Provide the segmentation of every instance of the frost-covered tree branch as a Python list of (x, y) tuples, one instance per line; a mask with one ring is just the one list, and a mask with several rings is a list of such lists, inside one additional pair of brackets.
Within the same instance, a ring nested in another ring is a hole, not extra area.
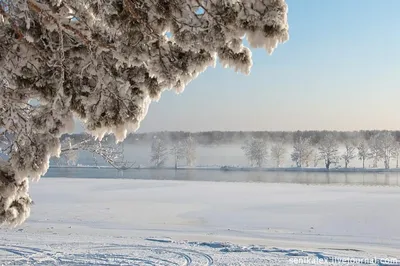
[(243, 150), (251, 166), (262, 167), (265, 162), (266, 162), (268, 155), (268, 148), (267, 143), (264, 139), (260, 139), (252, 138), (251, 140), (247, 140), (243, 146), (242, 145), (242, 150)]
[(370, 154), (368, 143), (363, 139), (361, 140), (360, 140), (357, 146), (358, 153), (358, 157), (362, 162), (362, 167), (365, 168), (365, 162), (369, 157), (369, 152)]
[(379, 140), (378, 138), (378, 134), (374, 134), (369, 140), (369, 144), (368, 142), (369, 147), (369, 151), (368, 158), (372, 159), (372, 166), (373, 168), (377, 168), (378, 167), (378, 163), (382, 158), (382, 154), (380, 148)]
[(321, 141), (318, 146), (318, 149), (320, 154), (320, 158), (324, 161), (326, 169), (329, 170), (331, 165), (333, 164), (337, 164), (339, 158), (338, 153), (339, 145), (337, 141), (333, 135), (331, 134), (327, 134)]
[(271, 157), (276, 163), (276, 167), (280, 167), (286, 153), (285, 141), (284, 139), (280, 139), (272, 145), (271, 150)]
[[(374, 158), (378, 159), (383, 159), (385, 169), (389, 169), (390, 167), (390, 161), (391, 159), (394, 155), (396, 149), (397, 143), (394, 137), (391, 133), (387, 131), (382, 131), (384, 132), (380, 132), (373, 136), (371, 140), (371, 150), (373, 153)], [(375, 161), (374, 164), (376, 164)]]
[(79, 141), (75, 141), (70, 138), (65, 138), (61, 145), (61, 151), (60, 158), (61, 158), (67, 161), (76, 160), (78, 151), (86, 151), (92, 154), (96, 165), (99, 165), (96, 156), (100, 156), (103, 160), (114, 168), (118, 170), (126, 170), (132, 168), (135, 164), (134, 162), (130, 162), (126, 161), (124, 157), (124, 153), (122, 145), (117, 145), (112, 143), (108, 143), (107, 138), (103, 141), (97, 141), (92, 137), (89, 136), (84, 139)]
[(355, 149), (356, 149), (354, 142), (347, 140), (349, 141), (345, 141), (344, 145), (344, 149), (345, 148), (343, 153), (341, 156), (341, 157), (344, 161), (345, 165), (345, 168), (348, 168), (350, 161), (356, 157)]
[(184, 158), (184, 147), (182, 143), (183, 142), (177, 141), (178, 142), (174, 143), (170, 149), (170, 153), (173, 157), (174, 161), (174, 166), (176, 170), (178, 168), (179, 160), (183, 158)]
[[(29, 214), (31, 201), (28, 192), (28, 178), (37, 179), (47, 171), (50, 157), (60, 155), (60, 135), (72, 131), (74, 115), (85, 122), (87, 130), (100, 139), (107, 133), (114, 133), (118, 141), (124, 140), (128, 131), (137, 129), (145, 116), (150, 102), (158, 99), (164, 90), (171, 89), (181, 92), (187, 84), (219, 59), (223, 66), (248, 74), (252, 65), (250, 50), (242, 44), (246, 38), (251, 47), (264, 48), (270, 53), (280, 44), (288, 40), (287, 6), (284, 0), (229, 0), (219, 1), (197, 0), (1, 0), (0, 5), (0, 128), (14, 137), (9, 160), (0, 164), (0, 224), (16, 225), (22, 223)], [(28, 103), (34, 98), (39, 104), (32, 106)]]
[(377, 168), (379, 160), (383, 160), (384, 165), (385, 169), (390, 169), (390, 162), (391, 158), (396, 157), (397, 142), (394, 137), (391, 133), (387, 131), (382, 131), (384, 132), (379, 132), (372, 136), (369, 141), (369, 158), (371, 158), (373, 162), (372, 167)]
[(154, 138), (151, 147), (150, 162), (156, 167), (163, 167), (168, 158), (168, 148), (164, 140), (158, 138)]
[(182, 143), (183, 147), (182, 145), (183, 158), (187, 159), (186, 160), (186, 165), (191, 166), (193, 166), (196, 160), (196, 143), (193, 137), (192, 136), (188, 136)]
[(295, 162), (297, 167), (302, 167), (306, 166), (308, 167), (311, 155), (312, 155), (313, 151), (311, 143), (311, 139), (309, 138), (308, 138), (299, 137), (294, 140), (293, 147), (293, 151), (291, 154), (291, 160)]
[(396, 141), (395, 141), (392, 153), (393, 160), (394, 158), (396, 161), (396, 166), (397, 170), (399, 168), (399, 164), (400, 150), (400, 143)]

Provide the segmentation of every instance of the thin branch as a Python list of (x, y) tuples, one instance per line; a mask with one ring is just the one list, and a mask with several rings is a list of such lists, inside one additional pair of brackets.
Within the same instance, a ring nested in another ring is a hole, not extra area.
[(23, 38), (24, 36), (20, 29), (15, 23), (13, 20), (7, 13), (3, 8), (3, 5), (1, 0), (0, 3), (0, 15), (1, 15), (9, 20), (14, 30), (17, 35), (17, 39), (19, 40)]

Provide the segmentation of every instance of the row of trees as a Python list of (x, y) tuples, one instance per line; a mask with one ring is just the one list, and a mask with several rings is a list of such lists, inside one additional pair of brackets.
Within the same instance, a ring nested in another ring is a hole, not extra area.
[[(352, 160), (356, 158), (362, 161), (362, 167), (365, 168), (365, 164), (367, 160), (372, 160), (372, 168), (377, 168), (379, 162), (383, 162), (385, 169), (389, 169), (391, 160), (395, 159), (397, 169), (399, 166), (400, 144), (392, 133), (387, 131), (378, 132), (371, 136), (369, 140), (361, 139), (360, 138), (348, 139), (341, 143), (337, 140), (333, 134), (327, 134), (318, 143), (314, 145), (310, 137), (298, 136), (293, 142), (293, 149), (290, 155), (292, 161), (299, 167), (308, 167), (310, 166), (317, 167), (320, 161), (323, 161), (325, 168), (329, 170), (332, 165), (336, 165), (343, 159), (345, 169), (349, 167)], [(269, 154), (274, 162), (276, 167), (280, 167), (287, 153), (288, 141), (284, 138), (274, 142), (269, 149), (266, 139), (253, 138), (247, 141), (242, 148), (251, 166), (262, 167), (265, 163)], [(342, 143), (342, 151), (339, 150)]]
[[(290, 154), (291, 159), (297, 167), (317, 167), (322, 161), (326, 169), (330, 169), (333, 165), (337, 166), (341, 160), (345, 168), (350, 167), (353, 160), (357, 158), (362, 162), (363, 169), (367, 161), (372, 162), (371, 167), (376, 168), (381, 161), (385, 168), (389, 170), (391, 160), (396, 160), (396, 168), (399, 167), (400, 144), (392, 133), (387, 131), (374, 133), (368, 140), (359, 137), (345, 139), (344, 141), (339, 141), (336, 135), (328, 133), (316, 144), (312, 141), (310, 137), (305, 137), (300, 135), (291, 142), (291, 140), (283, 137), (279, 139), (271, 141), (271, 146), (264, 138), (253, 138), (246, 141), (242, 148), (251, 166), (256, 167), (261, 167), (265, 164), (269, 157), (274, 163), (274, 167), (281, 167), (284, 162), (289, 150), (290, 145), (292, 145), (292, 150)], [(77, 151), (85, 151), (93, 154), (93, 158), (97, 165), (97, 158), (101, 158), (110, 165), (119, 170), (124, 170), (134, 167), (135, 163), (128, 163), (124, 158), (123, 144), (116, 145), (112, 140), (105, 138), (100, 142), (95, 141), (92, 137), (86, 135), (86, 137), (73, 138), (67, 137), (63, 139), (62, 144), (61, 155), (58, 163), (74, 164), (77, 160)], [(166, 162), (171, 155), (173, 159), (175, 168), (177, 168), (181, 161), (185, 161), (186, 165), (193, 166), (196, 159), (196, 154), (197, 142), (189, 133), (186, 138), (172, 142), (169, 142), (155, 135), (151, 144), (150, 163), (156, 167), (160, 167), (165, 166)]]
[[(92, 155), (93, 161), (95, 165), (99, 165), (99, 159), (105, 162), (118, 170), (125, 170), (136, 167), (136, 163), (126, 161), (124, 153), (124, 145), (120, 143), (118, 144), (109, 140), (108, 136), (101, 141), (97, 141), (92, 137), (86, 134), (85, 137), (74, 138), (66, 137), (62, 140), (61, 150), (59, 158), (53, 158), (54, 164), (71, 166), (78, 164), (79, 152), (86, 152)], [(175, 168), (177, 168), (181, 160), (184, 160), (187, 166), (193, 166), (196, 160), (196, 150), (197, 146), (195, 140), (189, 135), (186, 139), (169, 144), (163, 139), (154, 137), (151, 145), (150, 162), (156, 167), (160, 167), (164, 166), (169, 157), (169, 156), (173, 156)], [(7, 142), (2, 142), (0, 145), (0, 153), (7, 157), (7, 151), (2, 144)]]
[[(160, 139), (166, 140), (169, 142), (177, 142), (188, 137), (190, 135), (193, 137), (198, 145), (220, 145), (236, 143), (243, 143), (245, 140), (253, 138), (260, 139), (266, 139), (272, 142), (277, 142), (284, 138), (290, 144), (300, 137), (309, 138), (312, 144), (317, 145), (326, 135), (331, 134), (338, 141), (342, 143), (350, 139), (363, 139), (368, 140), (381, 131), (375, 130), (363, 130), (359, 131), (295, 131), (291, 132), (287, 131), (214, 131), (196, 132), (176, 131), (172, 131), (141, 133), (133, 133), (127, 136), (125, 144), (151, 143), (155, 134)], [(400, 131), (391, 131), (391, 134), (400, 142)]]
[(170, 148), (167, 144), (163, 139), (158, 138), (154, 138), (152, 143), (151, 148), (150, 162), (156, 167), (160, 167), (164, 166), (169, 156), (172, 155), (174, 159), (174, 164), (175, 168), (177, 168), (180, 160), (186, 160), (186, 165), (193, 166), (196, 159), (196, 144), (194, 139), (190, 135), (182, 141), (178, 141), (174, 143)]

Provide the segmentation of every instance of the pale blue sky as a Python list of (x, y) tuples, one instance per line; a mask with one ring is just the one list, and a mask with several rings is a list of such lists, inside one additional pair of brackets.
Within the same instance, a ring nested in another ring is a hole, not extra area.
[(253, 59), (254, 63), (250, 76), (235, 73), (232, 69), (210, 68), (187, 86), (183, 94), (177, 95), (173, 92), (165, 92), (158, 103), (152, 103), (147, 116), (138, 132), (183, 130), (192, 131), (225, 130), (317, 130), (400, 129), (400, 0), (287, 0), (289, 7), (290, 40), (281, 46), (270, 56), (262, 49), (253, 50)]

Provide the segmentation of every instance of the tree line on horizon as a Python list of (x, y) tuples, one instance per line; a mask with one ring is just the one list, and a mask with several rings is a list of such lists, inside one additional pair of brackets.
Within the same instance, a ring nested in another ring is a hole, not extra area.
[[(387, 131), (385, 130), (372, 130), (350, 131), (332, 131), (324, 130), (320, 131), (314, 130), (308, 131), (210, 131), (198, 132), (176, 131), (151, 132), (147, 133), (133, 133), (129, 135), (125, 141), (125, 143), (130, 144), (130, 143), (151, 142), (154, 137), (156, 137), (172, 143), (188, 137), (192, 136), (199, 145), (216, 145), (236, 143), (240, 143), (249, 138), (265, 139), (271, 141), (277, 141), (283, 138), (290, 142), (300, 137), (309, 138), (312, 144), (318, 144), (323, 139), (325, 135), (330, 134), (339, 141), (342, 142), (348, 139), (361, 138), (368, 140), (373, 136), (380, 132)], [(388, 131), (394, 136), (397, 141), (400, 141), (400, 130), (398, 131)]]
[[(322, 160), (325, 168), (329, 170), (333, 165), (338, 166), (342, 160), (344, 164), (344, 168), (349, 168), (352, 161), (356, 159), (362, 161), (362, 168), (366, 168), (365, 162), (369, 160), (372, 161), (372, 168), (378, 168), (378, 163), (383, 162), (384, 168), (389, 169), (391, 160), (396, 160), (396, 168), (399, 168), (400, 143), (392, 132), (386, 131), (378, 131), (367, 139), (361, 134), (349, 136), (344, 139), (336, 138), (339, 136), (331, 133), (326, 134), (316, 143), (313, 142), (311, 137), (305, 137), (301, 135), (296, 135), (292, 142), (292, 149), (290, 157), (297, 167), (317, 167)], [(257, 138), (253, 138), (246, 141), (242, 148), (251, 166), (256, 167), (262, 167), (266, 162), (269, 155), (275, 163), (275, 167), (280, 168), (285, 155), (289, 152), (287, 148), (289, 143), (287, 139), (283, 138), (273, 141), (269, 147), (267, 139)]]
[[(240, 138), (230, 138), (231, 142), (218, 138), (220, 145), (227, 144), (240, 144), (245, 156), (251, 167), (263, 167), (267, 164), (276, 168), (283, 167), (285, 156), (289, 155), (295, 167), (318, 167), (322, 161), (325, 168), (329, 169), (333, 166), (339, 167), (342, 161), (344, 168), (349, 168), (356, 159), (362, 161), (362, 168), (366, 168), (366, 162), (370, 160), (372, 168), (377, 168), (379, 163), (383, 162), (384, 168), (389, 170), (391, 161), (395, 160), (397, 169), (399, 166), (400, 143), (398, 138), (400, 131), (360, 131), (348, 132), (326, 131), (266, 132), (241, 132)], [(201, 141), (206, 133), (213, 135), (216, 132), (202, 132), (198, 133), (180, 132), (162, 132), (160, 133), (152, 133), (132, 134), (125, 143), (131, 144), (129, 139), (136, 137), (134, 143), (147, 143), (150, 147), (150, 155), (149, 162), (155, 167), (163, 167), (169, 156), (173, 156), (175, 168), (177, 168), (180, 161), (186, 160), (186, 166), (194, 166), (196, 155), (196, 145), (210, 145)], [(79, 143), (79, 139), (86, 139), (85, 134), (70, 135), (68, 139), (75, 139), (74, 143)], [(103, 145), (113, 145), (114, 139), (108, 135)], [(226, 133), (231, 136), (233, 132), (219, 132), (216, 136), (222, 136)]]
[[(396, 160), (396, 168), (399, 168), (400, 144), (397, 137), (397, 132), (383, 131), (363, 131), (350, 133), (321, 131), (322, 132), (298, 132), (291, 134), (288, 132), (279, 135), (274, 138), (270, 138), (269, 132), (263, 132), (255, 137), (252, 133), (244, 142), (242, 149), (251, 167), (263, 167), (269, 158), (274, 162), (274, 166), (278, 168), (282, 166), (285, 157), (290, 151), (290, 158), (294, 162), (296, 167), (317, 167), (322, 160), (325, 168), (329, 170), (333, 166), (338, 166), (341, 160), (344, 164), (344, 168), (349, 168), (353, 160), (358, 159), (362, 162), (362, 168), (366, 168), (365, 164), (368, 160), (372, 161), (372, 168), (377, 168), (379, 162), (383, 162), (385, 169), (389, 169), (391, 160)], [(189, 138), (191, 145), (182, 145), (180, 140), (171, 141), (172, 145), (171, 151), (175, 159), (175, 168), (180, 157), (187, 157), (188, 165), (192, 166), (195, 156), (196, 133), (192, 133), (185, 139), (185, 143)], [(151, 151), (151, 162), (157, 167), (163, 166), (168, 154), (166, 140), (159, 136), (153, 135), (153, 139)], [(186, 149), (186, 156), (178, 155), (183, 153), (178, 151), (181, 149)], [(287, 150), (289, 145), (292, 145), (292, 151)]]
[[(400, 141), (400, 130), (393, 131), (381, 130), (340, 131), (316, 130), (308, 130), (306, 131), (209, 131), (199, 132), (177, 131), (148, 132), (146, 133), (132, 133), (128, 135), (124, 142), (126, 144), (135, 144), (145, 142), (152, 142), (154, 138), (158, 138), (170, 143), (173, 143), (189, 137), (190, 136), (195, 140), (198, 145), (216, 145), (236, 143), (241, 143), (250, 138), (265, 139), (271, 141), (278, 141), (283, 138), (289, 142), (291, 142), (300, 137), (309, 138), (312, 144), (317, 145), (325, 135), (330, 134), (334, 136), (339, 142), (343, 142), (348, 139), (358, 138), (368, 140), (373, 136), (380, 132), (389, 132), (394, 136), (397, 141)], [(63, 135), (62, 139), (68, 138), (81, 139), (86, 139), (88, 134), (86, 133), (79, 133), (77, 134), (67, 134)], [(109, 142), (115, 142), (115, 137), (111, 135), (107, 137)]]

